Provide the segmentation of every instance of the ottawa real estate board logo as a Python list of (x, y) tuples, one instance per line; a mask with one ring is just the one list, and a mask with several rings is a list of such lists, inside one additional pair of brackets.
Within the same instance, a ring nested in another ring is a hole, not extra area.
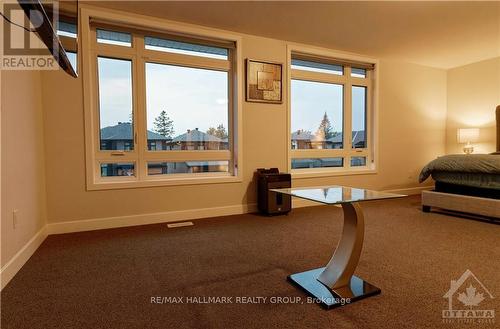
[(443, 297), (448, 299), (448, 309), (442, 310), (442, 318), (444, 323), (495, 323), (495, 311), (491, 306), (491, 302), (494, 298), (490, 292), (474, 274), (468, 268), (458, 280), (451, 280), (450, 288)]
[[(50, 42), (52, 50), (50, 53), (36, 32), (40, 30), (46, 31), (47, 26), (55, 26), (58, 19), (58, 5), (56, 1), (50, 2), (52, 21), (48, 20), (43, 8), (31, 6), (24, 11), (17, 2), (9, 1), (2, 1), (0, 7), (3, 16), (2, 37), (2, 50), (0, 54), (0, 69), (5, 70), (58, 70), (57, 60), (59, 51), (59, 44), (56, 37)], [(19, 2), (23, 5), (23, 0)]]

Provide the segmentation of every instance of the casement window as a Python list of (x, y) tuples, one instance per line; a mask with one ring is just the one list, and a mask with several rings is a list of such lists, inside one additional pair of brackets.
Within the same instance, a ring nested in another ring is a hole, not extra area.
[(373, 94), (375, 74), (374, 75), (375, 64), (334, 58), (290, 51), (290, 131), (289, 168), (293, 174), (312, 173), (318, 173), (323, 174), (367, 171), (375, 169), (373, 112), (374, 106), (374, 98)]
[(93, 101), (90, 107), (90, 124), (86, 125), (87, 134), (92, 134), (86, 141), (92, 144), (86, 148), (93, 153), (86, 163), (92, 166), (91, 176), (86, 179), (90, 188), (111, 188), (204, 183), (230, 181), (238, 175), (237, 138), (237, 112), (235, 99), (236, 85), (235, 60), (236, 42), (174, 33), (161, 33), (143, 28), (128, 28), (93, 22), (89, 24), (88, 37), (90, 45), (89, 57), (92, 89), (89, 93)]

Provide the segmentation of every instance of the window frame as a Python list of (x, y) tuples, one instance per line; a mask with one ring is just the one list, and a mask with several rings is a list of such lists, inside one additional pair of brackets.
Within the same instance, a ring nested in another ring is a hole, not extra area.
[[(235, 35), (179, 23), (137, 15), (129, 15), (87, 5), (82, 5), (81, 9), (80, 22), (82, 40), (81, 44), (83, 61), (82, 69), (84, 84), (85, 130), (86, 156), (86, 174), (87, 190), (93, 190), (158, 186), (242, 182), (242, 129), (241, 118), (242, 72), (241, 37)], [(230, 146), (228, 150), (201, 150), (197, 151), (175, 150), (148, 150), (147, 134), (146, 81), (145, 70), (147, 62), (223, 71), (228, 72), (228, 125)], [(100, 150), (99, 121), (99, 104), (97, 60), (98, 56), (131, 60), (132, 64), (132, 100), (134, 124), (134, 151)], [(169, 33), (189, 35), (195, 38), (233, 42), (236, 48), (230, 50), (229, 59), (225, 60), (149, 50), (144, 47), (144, 36), (168, 38)], [(210, 173), (155, 175), (148, 175), (148, 162), (191, 161), (215, 161), (228, 160), (231, 164), (229, 173)], [(96, 28), (109, 29), (110, 25), (116, 31), (131, 33), (132, 39), (132, 47), (97, 43)], [(134, 164), (135, 176), (109, 177), (100, 177), (100, 163), (116, 163), (125, 162)]]
[[(306, 46), (290, 43), (287, 47), (287, 80), (288, 84), (287, 103), (287, 132), (286, 136), (287, 154), (287, 168), (292, 177), (298, 179), (331, 176), (340, 176), (362, 174), (377, 174), (378, 162), (378, 71), (379, 63), (377, 59), (333, 51), (326, 49)], [(316, 82), (339, 84), (343, 86), (343, 149), (292, 149), (291, 133), (292, 100), (291, 89), (292, 80), (302, 80)], [(366, 148), (352, 148), (352, 86), (362, 86), (367, 88), (366, 101), (365, 130)], [(343, 65), (344, 74), (340, 75), (302, 70), (292, 69), (292, 58), (297, 57), (326, 63)], [(332, 158), (335, 157), (344, 157), (344, 167), (309, 168), (292, 169), (292, 159), (309, 158)], [(366, 70), (366, 78), (351, 77), (351, 66), (356, 68), (356, 62), (360, 65), (372, 64), (374, 69)], [(366, 166), (351, 166), (351, 157), (366, 157)]]

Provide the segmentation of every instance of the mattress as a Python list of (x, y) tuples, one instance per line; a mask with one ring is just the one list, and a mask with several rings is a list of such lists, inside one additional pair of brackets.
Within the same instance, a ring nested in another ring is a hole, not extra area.
[(500, 175), (498, 174), (479, 173), (467, 172), (434, 171), (430, 174), (435, 181), (450, 184), (468, 186), (480, 188), (495, 189), (500, 190)]
[(419, 182), (424, 182), (430, 175), (436, 181), (450, 184), (489, 189), (500, 189), (500, 155), (494, 155), (478, 154), (476, 155), (448, 155), (439, 157), (426, 165), (422, 170), (419, 177)]

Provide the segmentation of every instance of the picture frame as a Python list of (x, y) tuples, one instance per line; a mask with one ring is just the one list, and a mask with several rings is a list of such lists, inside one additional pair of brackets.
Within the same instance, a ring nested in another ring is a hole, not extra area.
[(262, 61), (250, 59), (246, 59), (246, 101), (249, 102), (270, 103), (275, 104), (282, 104), (283, 100), (282, 93), (283, 86), (282, 82), (283, 72), (283, 64), (269, 61)]

